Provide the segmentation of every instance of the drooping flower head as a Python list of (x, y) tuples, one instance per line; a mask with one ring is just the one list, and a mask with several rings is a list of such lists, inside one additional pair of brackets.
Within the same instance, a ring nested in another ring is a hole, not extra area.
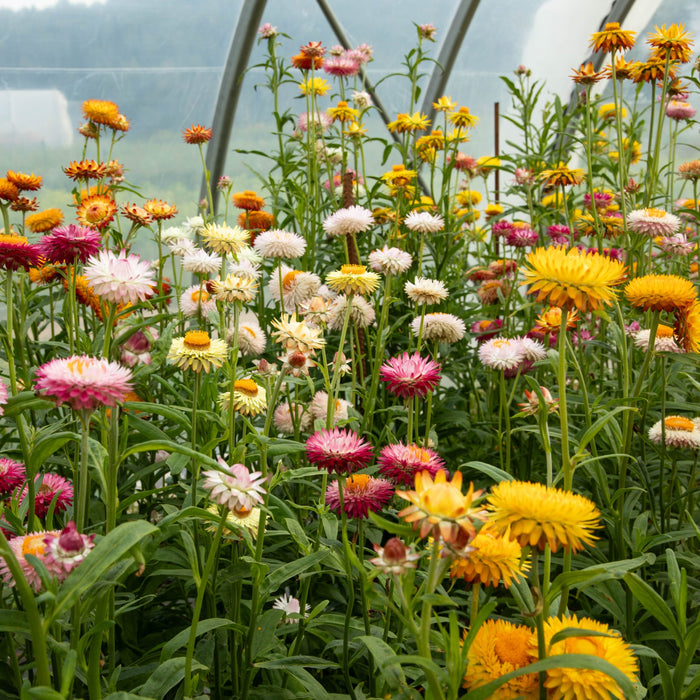
[(667, 28), (665, 24), (660, 27), (655, 26), (655, 33), (649, 33), (647, 42), (652, 48), (652, 57), (656, 59), (675, 61), (682, 63), (688, 63), (691, 59), (693, 42), (691, 38), (691, 34), (686, 31), (685, 25), (673, 23)]
[(220, 457), (218, 461), (222, 470), (207, 470), (202, 473), (204, 480), (202, 486), (209, 491), (211, 500), (225, 506), (230, 510), (237, 512), (248, 512), (252, 510), (253, 506), (263, 502), (265, 477), (258, 471), (251, 472), (244, 464), (229, 465)]
[(353, 431), (347, 428), (336, 428), (329, 430), (321, 430), (314, 433), (306, 442), (306, 451), (309, 461), (320, 469), (324, 469), (331, 472), (351, 474), (362, 469), (367, 466), (373, 454), (371, 445)]
[(383, 573), (394, 575), (401, 575), (406, 573), (411, 569), (415, 569), (417, 566), (416, 562), (421, 558), (421, 554), (413, 552), (410, 547), (406, 546), (399, 537), (394, 537), (389, 539), (383, 547), (375, 543), (373, 546), (377, 556), (369, 561)]
[(377, 461), (379, 472), (386, 477), (401, 485), (412, 485), (415, 481), (415, 476), (422, 471), (427, 471), (431, 476), (435, 476), (439, 470), (444, 469), (444, 462), (436, 452), (428, 448), (423, 448), (414, 444), (405, 445), (401, 442), (394, 444), (386, 445), (381, 451)]
[(221, 367), (228, 356), (228, 347), (225, 341), (218, 338), (212, 340), (206, 331), (187, 331), (184, 337), (178, 337), (173, 339), (168, 355), (167, 360), (181, 369), (191, 369), (196, 372), (209, 372), (212, 367), (217, 368)]
[(148, 298), (154, 294), (155, 276), (148, 262), (142, 261), (138, 255), (123, 250), (117, 256), (111, 251), (102, 251), (88, 260), (84, 270), (84, 276), (96, 295), (114, 304), (135, 304)]
[(493, 488), (487, 500), (494, 532), (508, 535), (522, 546), (530, 545), (544, 549), (546, 542), (554, 553), (561, 547), (574, 553), (583, 549), (585, 544), (593, 544), (596, 537), (593, 531), (599, 527), (600, 514), (594, 503), (585, 497), (567, 491), (537, 483), (514, 481), (502, 481)]
[(93, 411), (100, 406), (113, 406), (124, 401), (127, 393), (133, 390), (131, 370), (116, 363), (83, 355), (51, 360), (38, 368), (35, 389), (40, 394), (54, 399), (58, 405), (67, 403), (75, 410)]
[(97, 254), (100, 249), (102, 242), (100, 233), (93, 229), (72, 224), (67, 226), (57, 227), (49, 234), (43, 237), (38, 244), (41, 255), (53, 263), (75, 263), (77, 259), (84, 264), (89, 258)]
[(604, 31), (593, 33), (590, 44), (594, 52), (602, 51), (605, 53), (610, 53), (616, 51), (626, 51), (632, 48), (635, 42), (634, 40), (635, 32), (621, 29), (618, 22), (606, 23)]
[(15, 491), (25, 480), (26, 472), (24, 465), (9, 458), (0, 458), (0, 499), (2, 499)]
[(664, 311), (672, 311), (688, 307), (697, 300), (697, 292), (692, 281), (675, 275), (662, 275), (652, 274), (636, 278), (630, 281), (624, 289), (625, 296), (632, 305), (643, 310)]
[(523, 269), (525, 279), (523, 283), (529, 285), (528, 294), (537, 294), (537, 300), (542, 301), (548, 298), (550, 303), (555, 306), (570, 308), (575, 307), (584, 312), (588, 310), (596, 310), (605, 304), (610, 304), (615, 294), (613, 287), (624, 281), (625, 269), (624, 264), (597, 253), (586, 253), (576, 248), (568, 250), (562, 247), (536, 248), (527, 255), (528, 266)]
[(289, 316), (283, 314), (280, 319), (273, 320), (272, 325), (276, 330), (271, 332), (271, 335), (287, 350), (299, 349), (303, 352), (315, 351), (321, 348), (325, 345), (325, 341), (321, 336), (322, 332), (320, 328), (313, 328), (308, 325), (302, 320), (298, 320), (296, 314)]
[[(481, 491), (475, 492), (472, 483), (466, 495), (462, 493), (462, 472), (455, 472), (451, 482), (447, 480), (447, 473), (441, 469), (436, 474), (434, 480), (428, 471), (418, 472), (415, 477), (415, 490), (409, 491), (397, 490), (397, 495), (413, 504), (402, 510), (398, 515), (419, 530), (421, 539), (431, 534), (434, 538), (440, 537), (448, 544), (458, 539), (466, 545), (476, 534), (474, 520), (485, 520), (485, 512), (473, 507), (473, 501), (480, 496)], [(467, 542), (462, 541), (466, 534)]]
[[(394, 488), (389, 481), (364, 474), (353, 474), (348, 477), (343, 490), (343, 500), (342, 509), (349, 517), (361, 519), (366, 518), (369, 512), (377, 512), (386, 506), (393, 496)], [(340, 492), (339, 480), (335, 480), (326, 489), (326, 502), (329, 508), (337, 513), (341, 513)]]
[[(606, 624), (589, 618), (578, 618), (575, 614), (561, 618), (551, 617), (545, 620), (544, 627), (545, 644), (549, 655), (584, 654), (598, 657), (610, 663), (627, 676), (632, 683), (637, 683), (638, 664), (631, 648), (621, 636)], [(614, 698), (622, 700), (626, 697), (619, 685), (613, 678), (604, 672), (588, 669), (568, 668), (563, 666), (547, 670), (544, 685), (548, 690), (547, 697), (571, 700), (590, 700), (594, 698)], [(566, 636), (553, 643), (553, 638), (567, 628), (576, 628), (583, 632), (590, 631), (593, 635)], [(531, 644), (531, 653), (537, 656), (537, 640), (533, 637)]]
[(64, 580), (73, 569), (83, 562), (93, 548), (95, 535), (86, 535), (78, 533), (74, 522), (70, 521), (62, 531), (56, 537), (54, 533), (47, 533), (44, 539), (45, 548), (43, 562), (49, 572), (60, 581)]
[(391, 358), (380, 367), (380, 379), (387, 383), (387, 391), (396, 396), (406, 399), (412, 398), (416, 396), (423, 397), (430, 391), (434, 390), (440, 382), (440, 365), (429, 358), (424, 358), (417, 352), (410, 355), (406, 351), (402, 354)]

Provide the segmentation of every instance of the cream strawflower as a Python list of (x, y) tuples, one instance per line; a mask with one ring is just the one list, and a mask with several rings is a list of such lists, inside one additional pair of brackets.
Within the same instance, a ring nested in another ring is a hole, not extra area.
[[(327, 416), (328, 404), (329, 397), (327, 392), (323, 391), (317, 391), (314, 395), (309, 405), (309, 411), (313, 418), (325, 421)], [(344, 421), (348, 419), (348, 410), (353, 404), (343, 399), (337, 399), (333, 408), (333, 413), (332, 422), (333, 426), (337, 426), (340, 421)]]
[(254, 278), (248, 277), (243, 277), (233, 274), (229, 274), (225, 280), (217, 279), (207, 281), (207, 289), (212, 296), (217, 300), (227, 303), (239, 302), (246, 303), (252, 301), (256, 296), (258, 283)]
[(398, 274), (404, 272), (409, 269), (412, 263), (412, 256), (408, 253), (398, 248), (385, 246), (380, 250), (371, 251), (368, 258), (370, 267), (377, 272), (381, 272), (385, 274)]
[[(422, 336), (425, 341), (436, 341), (449, 344), (457, 342), (463, 338), (466, 332), (465, 323), (455, 315), (447, 313), (436, 312), (425, 315), (422, 320), (423, 324)], [(411, 329), (414, 336), (418, 336), (421, 324), (421, 317), (416, 317), (411, 323)]]
[(375, 224), (372, 212), (360, 206), (354, 205), (347, 208), (340, 209), (333, 214), (327, 217), (323, 223), (323, 228), (329, 236), (341, 236), (354, 233), (357, 234), (368, 230)]
[(431, 214), (425, 211), (412, 211), (404, 220), (404, 225), (411, 231), (423, 233), (433, 233), (438, 232), (444, 229), (444, 220), (441, 216)]
[(262, 232), (257, 236), (253, 245), (254, 249), (264, 258), (281, 258), (288, 259), (299, 258), (304, 254), (307, 244), (303, 237), (295, 233), (277, 229)]
[(228, 348), (224, 340), (218, 339), (210, 339), (208, 333), (201, 331), (188, 331), (184, 337), (174, 338), (167, 356), (167, 360), (181, 369), (191, 369), (197, 372), (203, 371), (208, 373), (212, 367), (217, 368), (221, 367), (228, 357)]
[(154, 273), (149, 263), (141, 260), (138, 255), (128, 253), (123, 249), (118, 256), (111, 251), (102, 251), (95, 256), (89, 259), (84, 269), (83, 275), (96, 295), (114, 304), (133, 304), (144, 300), (153, 295), (155, 282)]
[(373, 307), (362, 297), (353, 295), (350, 297), (341, 295), (332, 301), (328, 308), (327, 323), (328, 327), (333, 330), (342, 330), (349, 297), (351, 300), (350, 320), (359, 328), (365, 328), (374, 323), (376, 315)]
[(518, 339), (511, 339), (498, 337), (489, 339), (480, 345), (478, 351), (479, 358), (485, 366), (498, 370), (507, 370), (514, 369), (520, 365), (525, 358), (524, 350)]
[(667, 417), (662, 421), (656, 422), (649, 430), (648, 434), (650, 440), (656, 444), (662, 444), (662, 434), (665, 439), (665, 444), (669, 446), (693, 449), (700, 449), (700, 428), (698, 425), (698, 419), (693, 420), (681, 416), (673, 415)]
[(206, 317), (212, 311), (216, 310), (216, 301), (211, 296), (208, 291), (199, 285), (193, 285), (184, 291), (180, 298), (180, 308), (183, 314), (187, 317), (194, 317), (199, 315)]
[[(266, 345), (266, 336), (260, 325), (256, 316), (249, 311), (240, 315), (238, 326), (238, 345), (239, 351), (242, 355), (253, 356), (259, 356), (264, 352)], [(227, 342), (231, 345), (233, 338), (233, 328), (230, 328), (227, 335)]]
[(188, 238), (181, 237), (170, 241), (167, 245), (172, 255), (179, 257), (183, 257), (196, 249), (194, 242)]
[(325, 346), (325, 341), (321, 336), (321, 329), (309, 327), (303, 320), (299, 320), (295, 313), (290, 316), (283, 314), (280, 319), (272, 321), (272, 325), (276, 330), (271, 332), (271, 335), (282, 345), (285, 350), (293, 350), (298, 349), (302, 352), (306, 353), (312, 350), (317, 350)]
[[(299, 307), (317, 294), (321, 286), (321, 279), (314, 273), (296, 270), (282, 264), (281, 268), (282, 286), (282, 293), (285, 311), (292, 314)], [(280, 302), (280, 272), (273, 272), (270, 277), (269, 290), (273, 299)]]
[(211, 250), (220, 254), (236, 254), (248, 245), (250, 238), (250, 232), (237, 226), (231, 227), (225, 225), (209, 224), (200, 229), (200, 235), (206, 246)]
[(439, 303), (448, 297), (448, 291), (443, 281), (421, 277), (416, 277), (413, 282), (406, 282), (404, 288), (406, 293), (410, 300), (419, 305), (427, 304), (435, 304)]
[(249, 378), (245, 378), (234, 381), (233, 402), (231, 401), (230, 392), (225, 392), (220, 395), (219, 402), (223, 410), (228, 411), (232, 403), (233, 405), (233, 410), (243, 415), (253, 417), (260, 414), (267, 409), (267, 397), (265, 388)]
[(340, 270), (334, 271), (328, 274), (326, 278), (326, 283), (329, 288), (339, 293), (348, 294), (358, 294), (363, 295), (372, 293), (379, 287), (379, 275), (374, 272), (367, 271), (366, 267), (362, 265), (347, 264), (341, 266)]
[(188, 271), (206, 275), (215, 273), (219, 271), (222, 264), (222, 260), (220, 256), (214, 253), (208, 253), (202, 249), (195, 248), (184, 253), (182, 264), (184, 269)]

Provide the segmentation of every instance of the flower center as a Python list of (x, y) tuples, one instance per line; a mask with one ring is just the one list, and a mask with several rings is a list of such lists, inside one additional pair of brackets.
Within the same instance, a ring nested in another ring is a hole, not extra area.
[(342, 274), (349, 275), (361, 275), (366, 273), (366, 267), (362, 265), (358, 265), (346, 264), (347, 265), (342, 265), (340, 270)]
[(257, 338), (257, 336), (253, 329), (247, 326), (243, 326), (242, 329), (249, 333), (253, 338)]
[(71, 373), (76, 373), (82, 375), (84, 369), (87, 363), (81, 358), (74, 358), (67, 361), (66, 366)]
[(302, 272), (297, 270), (292, 270), (285, 275), (283, 279), (283, 289), (287, 290), (291, 289), (295, 279)]
[(46, 484), (42, 483), (38, 490), (37, 494), (44, 494), (51, 493), (52, 490), (51, 487)]
[(408, 449), (411, 461), (417, 462), (425, 464), (429, 463), (431, 458), (428, 452), (422, 448), (415, 446), (410, 446)]
[(598, 656), (603, 656), (603, 650), (600, 643), (597, 638), (585, 637), (570, 637), (565, 643), (566, 653), (583, 654)]
[(649, 217), (658, 218), (662, 218), (666, 216), (666, 212), (664, 210), (656, 208), (649, 208), (644, 211), (644, 214)]
[(196, 350), (204, 350), (210, 348), (211, 342), (208, 332), (199, 330), (189, 331), (185, 334), (184, 341), (185, 347)]
[(370, 476), (366, 474), (354, 474), (347, 479), (346, 486), (346, 491), (352, 493), (365, 491), (369, 483)]
[(199, 302), (204, 302), (208, 301), (209, 297), (209, 293), (204, 290), (197, 290), (191, 293), (191, 300), (196, 303)]
[(530, 631), (524, 628), (520, 629), (509, 630), (508, 634), (500, 635), (496, 639), (494, 647), (495, 653), (502, 662), (511, 664), (515, 668), (520, 668), (526, 665), (532, 660), (529, 651), (531, 640)]
[(657, 326), (657, 334), (656, 332), (657, 337), (662, 338), (669, 338), (673, 336), (673, 330), (672, 328), (662, 324)]
[(3, 234), (0, 238), (0, 242), (5, 245), (28, 245), (28, 240), (26, 237), (17, 235), (5, 235)]
[(22, 546), (22, 555), (25, 556), (28, 554), (40, 557), (45, 553), (45, 547), (44, 540), (45, 534), (34, 534), (30, 535), (27, 535), (24, 540)]
[(693, 421), (687, 418), (679, 416), (669, 416), (664, 421), (666, 428), (669, 429), (690, 432), (694, 432), (696, 426)]
[(234, 390), (239, 392), (249, 397), (253, 397), (257, 396), (258, 392), (258, 386), (253, 380), (249, 379), (242, 379), (234, 382)]

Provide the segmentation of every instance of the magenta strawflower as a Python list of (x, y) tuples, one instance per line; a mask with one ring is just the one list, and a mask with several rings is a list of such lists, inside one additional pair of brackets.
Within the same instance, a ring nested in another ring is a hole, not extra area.
[(0, 269), (13, 271), (22, 268), (26, 270), (32, 267), (37, 267), (40, 261), (41, 254), (37, 246), (29, 243), (26, 237), (14, 235), (6, 235), (0, 234)]
[(334, 428), (330, 430), (324, 429), (316, 432), (306, 440), (306, 451), (309, 461), (320, 469), (338, 473), (353, 473), (367, 466), (373, 454), (371, 445), (353, 431), (347, 428)]
[(244, 464), (234, 464), (229, 466), (223, 459), (218, 458), (222, 470), (210, 470), (203, 472), (204, 480), (203, 487), (210, 491), (210, 497), (212, 501), (219, 503), (238, 513), (251, 511), (255, 505), (263, 502), (265, 477), (258, 471), (251, 472)]
[[(59, 537), (61, 531), (43, 531), (30, 533), (13, 538), (9, 544), (27, 581), (34, 591), (38, 592), (41, 588), (41, 581), (39, 575), (27, 559), (25, 555), (32, 555), (44, 563), (46, 554), (46, 540)], [(4, 558), (0, 557), (0, 577), (7, 586), (12, 588), (15, 584), (15, 580), (11, 571)]]
[(86, 535), (78, 533), (74, 522), (70, 521), (57, 537), (53, 532), (44, 537), (45, 552), (43, 561), (48, 571), (56, 577), (59, 581), (63, 581), (73, 569), (82, 563), (94, 546), (95, 535)]
[(568, 245), (571, 239), (571, 230), (567, 225), (555, 224), (548, 227), (547, 232), (551, 242), (555, 245)]
[(127, 393), (132, 390), (132, 373), (130, 369), (123, 367), (117, 363), (82, 355), (52, 360), (38, 368), (37, 373), (36, 391), (43, 396), (53, 398), (58, 405), (67, 403), (75, 410), (93, 411), (100, 406), (113, 406), (124, 401)]
[(73, 224), (54, 228), (50, 234), (43, 236), (37, 245), (42, 256), (54, 264), (63, 263), (73, 264), (78, 260), (84, 264), (92, 256), (96, 255), (102, 244), (102, 234), (97, 230)]
[(433, 478), (437, 471), (444, 468), (444, 462), (436, 452), (430, 449), (420, 447), (414, 444), (405, 445), (401, 442), (385, 446), (381, 451), (377, 461), (379, 471), (382, 475), (401, 485), (413, 485), (416, 473), (427, 470)]
[[(47, 515), (55, 498), (54, 513), (62, 512), (66, 510), (68, 506), (73, 505), (74, 491), (71, 481), (56, 474), (47, 473), (35, 476), (35, 485), (41, 482), (35, 492), (35, 512), (38, 517), (42, 518)], [(19, 498), (23, 501), (27, 494), (27, 487), (25, 486)]]
[(506, 244), (514, 247), (529, 247), (537, 244), (539, 237), (537, 232), (529, 228), (517, 227), (513, 228), (507, 233), (505, 241)]
[(323, 70), (330, 75), (341, 77), (354, 76), (359, 72), (360, 64), (356, 58), (345, 55), (328, 58), (323, 62)]
[[(354, 474), (349, 476), (343, 489), (343, 511), (351, 518), (366, 518), (370, 511), (377, 512), (386, 506), (393, 496), (394, 488), (390, 482), (384, 479), (372, 477), (366, 474)], [(339, 481), (334, 481), (326, 489), (326, 502), (329, 508), (337, 513), (341, 512)]]
[(140, 259), (138, 255), (128, 253), (123, 249), (118, 256), (111, 251), (102, 251), (89, 260), (84, 270), (84, 275), (96, 295), (110, 302), (117, 304), (137, 303), (144, 300), (153, 295), (155, 282), (154, 273), (149, 263)]
[(380, 369), (380, 378), (387, 383), (387, 389), (391, 394), (406, 399), (417, 396), (422, 397), (436, 388), (440, 381), (440, 365), (431, 359), (421, 357), (418, 352), (410, 355), (405, 351), (403, 354), (389, 359)]
[(26, 476), (26, 471), (24, 466), (21, 462), (17, 462), (8, 458), (0, 458), (0, 500), (15, 491), (24, 481)]
[(8, 388), (6, 384), (0, 378), (0, 417), (4, 414), (3, 406), (7, 403), (8, 399)]

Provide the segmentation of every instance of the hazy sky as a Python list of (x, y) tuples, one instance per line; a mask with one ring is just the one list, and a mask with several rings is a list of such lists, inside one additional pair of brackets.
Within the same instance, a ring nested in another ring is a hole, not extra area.
[[(15, 11), (31, 8), (34, 9), (43, 9), (57, 5), (59, 0), (0, 0), (0, 9), (9, 9)], [(70, 4), (82, 5), (103, 4), (108, 0), (69, 0)]]

